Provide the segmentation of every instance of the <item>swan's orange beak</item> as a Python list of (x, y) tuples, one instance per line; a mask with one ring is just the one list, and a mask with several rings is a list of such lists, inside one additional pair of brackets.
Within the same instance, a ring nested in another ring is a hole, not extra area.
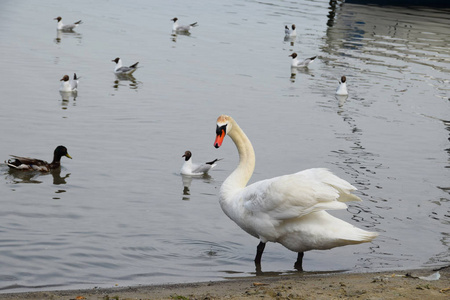
[(221, 145), (223, 141), (226, 134), (224, 125), (221, 128), (217, 127), (216, 132), (216, 138), (214, 143), (214, 147), (217, 148), (219, 148)]
[(225, 132), (222, 133), (224, 134), (218, 135), (217, 135), (215, 140), (214, 145), (215, 148), (219, 148), (221, 145), (225, 136)]

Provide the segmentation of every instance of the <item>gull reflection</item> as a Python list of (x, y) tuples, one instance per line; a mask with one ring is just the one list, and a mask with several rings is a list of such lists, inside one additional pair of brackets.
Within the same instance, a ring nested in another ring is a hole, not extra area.
[(207, 183), (209, 183), (211, 181), (212, 177), (208, 174), (204, 174), (201, 176), (194, 176), (181, 174), (183, 187), (183, 193), (182, 200), (186, 200), (184, 201), (190, 200), (191, 191), (190, 189), (192, 182), (193, 179), (200, 179)]
[(192, 34), (189, 32), (174, 32), (171, 34), (171, 38), (173, 42), (177, 42), (177, 39), (178, 35), (186, 36), (190, 36)]
[(55, 40), (54, 38), (54, 42), (57, 44), (60, 44), (62, 40), (62, 38), (65, 38), (71, 36), (79, 40), (80, 43), (83, 35), (74, 31), (67, 31), (57, 30), (57, 34)]
[[(113, 88), (116, 90), (118, 90), (120, 86), (126, 86), (128, 85), (130, 89), (138, 89), (141, 82), (136, 80), (136, 79), (133, 75), (119, 74), (115, 74), (116, 78), (115, 82), (114, 80)], [(129, 84), (124, 84), (127, 83)]]
[(342, 107), (346, 101), (348, 97), (348, 95), (335, 95), (335, 96), (338, 101), (339, 108), (340, 107)]

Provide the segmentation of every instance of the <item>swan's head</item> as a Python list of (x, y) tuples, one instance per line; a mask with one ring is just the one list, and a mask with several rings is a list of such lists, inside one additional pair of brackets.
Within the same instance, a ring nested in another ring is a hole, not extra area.
[(342, 76), (341, 78), (341, 82), (344, 83), (346, 82), (346, 76)]
[(214, 148), (219, 148), (221, 145), (226, 134), (227, 134), (231, 131), (232, 127), (232, 126), (231, 122), (232, 118), (226, 115), (222, 115), (217, 118), (216, 132), (216, 138), (214, 144)]

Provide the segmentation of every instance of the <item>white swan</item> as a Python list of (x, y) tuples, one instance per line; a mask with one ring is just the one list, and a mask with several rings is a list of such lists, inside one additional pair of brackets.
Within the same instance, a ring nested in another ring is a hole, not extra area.
[(215, 147), (220, 148), (225, 135), (229, 135), (235, 144), (239, 153), (239, 165), (223, 183), (220, 189), (220, 204), (225, 214), (240, 226), (246, 232), (260, 240), (255, 259), (255, 264), (259, 269), (262, 256), (266, 242), (277, 242), (289, 249), (298, 253), (295, 269), (302, 270), (303, 252), (314, 249), (323, 250), (345, 245), (369, 242), (379, 234), (360, 229), (329, 214), (324, 210), (341, 209), (346, 209), (347, 205), (343, 202), (362, 200), (349, 192), (357, 189), (346, 181), (334, 175), (326, 169), (309, 169), (296, 173), (260, 181), (246, 186), (253, 173), (255, 164), (255, 154), (250, 140), (231, 116), (221, 115), (217, 120)]
[(207, 174), (209, 170), (213, 168), (217, 165), (216, 162), (222, 159), (216, 159), (212, 161), (203, 163), (201, 164), (194, 164), (191, 159), (192, 155), (191, 151), (185, 151), (185, 154), (181, 157), (185, 157), (185, 161), (180, 171), (181, 174), (184, 175), (197, 176)]
[(338, 87), (336, 91), (336, 95), (341, 95), (343, 96), (348, 95), (347, 87), (346, 82), (346, 76), (342, 76)]

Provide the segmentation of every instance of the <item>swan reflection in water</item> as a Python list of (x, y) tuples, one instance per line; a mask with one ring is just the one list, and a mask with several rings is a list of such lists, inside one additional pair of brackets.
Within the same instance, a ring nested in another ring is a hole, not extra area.
[(8, 175), (7, 177), (11, 178), (11, 183), (15, 184), (26, 183), (31, 183), (38, 184), (44, 181), (38, 180), (40, 176), (46, 176), (51, 174), (53, 178), (53, 184), (58, 185), (67, 184), (66, 179), (70, 177), (70, 172), (61, 177), (61, 168), (59, 168), (49, 171), (51, 172), (46, 173), (35, 171), (27, 171), (11, 169), (8, 170)]
[(208, 174), (204, 174), (200, 176), (196, 176), (186, 175), (181, 174), (183, 187), (183, 193), (182, 200), (190, 200), (191, 190), (190, 191), (191, 184), (193, 179), (198, 180), (202, 179), (201, 180), (206, 183), (210, 183), (212, 181), (212, 177)]
[(113, 88), (116, 90), (118, 90), (120, 86), (126, 86), (126, 84), (124, 83), (128, 82), (129, 88), (132, 89), (138, 89), (141, 82), (136, 80), (136, 79), (133, 75), (119, 74), (115, 74), (116, 78), (115, 82), (114, 80)]

